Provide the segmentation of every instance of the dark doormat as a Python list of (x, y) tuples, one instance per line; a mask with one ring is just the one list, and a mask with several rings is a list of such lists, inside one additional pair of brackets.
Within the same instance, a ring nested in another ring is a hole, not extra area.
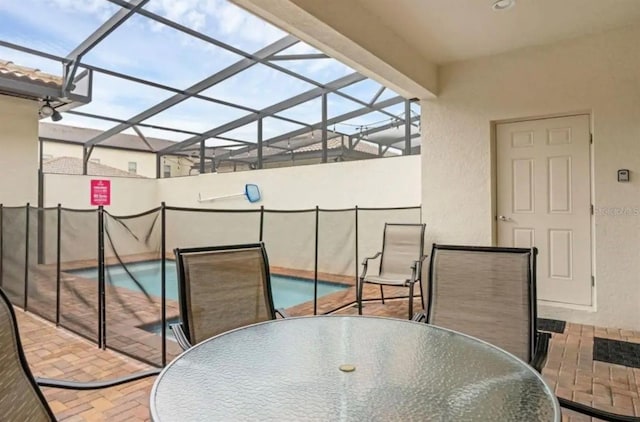
[(552, 319), (538, 318), (537, 321), (537, 329), (540, 331), (552, 332), (557, 333), (564, 333), (566, 325), (566, 321)]
[(594, 337), (593, 356), (593, 360), (598, 361), (622, 365), (629, 367), (640, 368), (640, 344), (623, 341)]

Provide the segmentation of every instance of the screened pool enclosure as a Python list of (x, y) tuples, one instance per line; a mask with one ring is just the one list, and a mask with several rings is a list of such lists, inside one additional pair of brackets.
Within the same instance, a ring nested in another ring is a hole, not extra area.
[[(163, 167), (180, 157), (190, 157), (193, 174), (221, 171), (242, 170), (414, 154), (420, 153), (419, 104), (403, 97), (224, 0), (172, 2), (153, 0), (97, 0), (88, 2), (26, 0), (2, 4), (0, 16), (0, 58), (60, 76), (60, 86), (43, 88), (42, 95), (62, 116), (61, 124), (101, 130), (83, 140), (83, 174), (87, 174), (87, 166), (95, 146), (109, 145), (119, 133), (137, 135), (156, 155), (156, 178), (164, 177)], [(86, 104), (69, 100), (81, 86), (89, 100)], [(25, 10), (32, 15), (25, 20)]]

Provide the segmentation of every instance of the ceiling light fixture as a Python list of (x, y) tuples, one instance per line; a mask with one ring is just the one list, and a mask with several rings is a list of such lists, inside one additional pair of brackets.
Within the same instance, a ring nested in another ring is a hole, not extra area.
[(496, 0), (492, 5), (492, 9), (495, 11), (500, 11), (508, 9), (514, 6), (515, 4), (515, 0)]
[(39, 114), (41, 118), (51, 117), (51, 119), (55, 122), (62, 120), (62, 115), (50, 104), (50, 100), (46, 99), (44, 104), (40, 107)]
[(58, 111), (54, 109), (54, 110), (51, 116), (52, 121), (56, 122), (62, 120), (62, 116)]

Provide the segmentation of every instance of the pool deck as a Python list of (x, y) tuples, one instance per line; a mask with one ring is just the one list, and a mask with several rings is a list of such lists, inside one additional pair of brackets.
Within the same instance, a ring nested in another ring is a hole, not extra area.
[[(159, 336), (144, 331), (138, 326), (158, 321), (160, 314), (160, 303), (142, 295), (116, 290), (107, 292), (107, 351), (97, 348), (95, 343), (69, 331), (65, 326), (83, 334), (91, 334), (97, 323), (97, 312), (90, 302), (96, 295), (94, 289), (85, 289), (86, 283), (73, 284), (71, 279), (62, 282), (61, 308), (64, 316), (60, 328), (30, 312), (17, 309), (20, 330), (28, 361), (35, 375), (85, 381), (110, 378), (149, 368), (148, 364), (116, 352), (121, 350), (129, 354), (156, 364), (161, 363)], [(594, 337), (598, 337), (640, 343), (640, 332), (568, 323), (563, 333), (553, 333), (547, 363), (543, 371), (544, 378), (558, 395), (606, 410), (640, 417), (640, 369), (593, 360)], [(67, 421), (148, 421), (148, 398), (153, 378), (113, 388), (87, 392), (50, 389), (44, 389), (48, 401), (59, 419)], [(324, 274), (318, 274), (321, 280), (352, 284), (349, 289), (319, 298), (317, 313), (324, 313), (340, 308), (332, 314), (355, 315), (358, 309), (353, 306), (355, 295), (355, 278)], [(39, 271), (40, 275), (31, 280), (37, 286), (29, 298), (30, 308), (42, 310), (51, 317), (50, 309), (40, 307), (53, 304), (55, 310), (55, 298), (46, 292), (51, 288), (51, 272)], [(407, 299), (389, 299), (384, 305), (379, 302), (366, 302), (363, 314), (402, 318), (407, 318)], [(305, 303), (286, 310), (293, 316), (313, 315), (313, 303)], [(273, 267), (272, 272), (307, 278), (314, 272), (288, 270)], [(385, 288), (385, 296), (406, 295), (407, 288)], [(378, 286), (366, 285), (365, 298), (379, 297)], [(168, 360), (181, 351), (174, 342), (167, 342)], [(566, 413), (563, 417), (564, 421), (585, 421), (590, 419)], [(178, 316), (177, 305), (167, 300), (168, 315)], [(416, 297), (414, 304), (416, 309), (420, 309), (420, 300)]]
[[(569, 323), (563, 334), (553, 333), (548, 360), (542, 375), (558, 395), (607, 410), (632, 415), (640, 415), (640, 369), (592, 361), (593, 335), (616, 339), (622, 339), (640, 343), (640, 332), (602, 328)], [(100, 350), (93, 344), (32, 314), (16, 310), (28, 361), (35, 375), (80, 380), (105, 379), (145, 369), (149, 366), (110, 350)], [(80, 392), (45, 388), (45, 395), (58, 418), (65, 421), (147, 421), (149, 393), (154, 379), (147, 379), (123, 386), (89, 392)], [(390, 300), (385, 304), (369, 302), (365, 308), (365, 314), (403, 318), (407, 311), (407, 300)], [(566, 413), (562, 421), (586, 421), (590, 419)], [(358, 309), (347, 307), (337, 314), (356, 314)], [(291, 312), (301, 316), (305, 312), (300, 306), (296, 312)]]

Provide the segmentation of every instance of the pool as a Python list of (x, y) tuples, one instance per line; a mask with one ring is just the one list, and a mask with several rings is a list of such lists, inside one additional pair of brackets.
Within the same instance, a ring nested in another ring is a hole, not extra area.
[[(275, 308), (287, 308), (302, 303), (313, 300), (314, 284), (312, 280), (272, 274), (271, 281), (274, 304)], [(149, 295), (161, 297), (161, 260), (126, 264), (127, 268)], [(113, 286), (125, 288), (135, 291), (141, 290), (126, 272), (123, 266), (105, 266), (105, 281)], [(166, 299), (178, 300), (178, 292), (177, 277), (175, 261), (167, 261), (166, 262)], [(318, 281), (318, 297), (347, 289), (349, 285)], [(84, 278), (98, 280), (98, 268), (89, 268), (80, 270), (64, 271), (69, 274), (73, 274)]]

